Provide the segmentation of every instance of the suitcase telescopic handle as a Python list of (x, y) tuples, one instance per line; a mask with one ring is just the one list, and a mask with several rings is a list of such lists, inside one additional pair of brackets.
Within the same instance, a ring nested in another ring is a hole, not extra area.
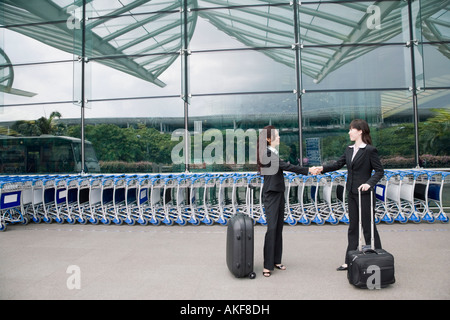
[[(373, 189), (372, 186), (369, 190), (370, 194), (370, 202), (371, 210), (370, 208), (371, 222), (371, 240), (370, 251), (369, 249), (364, 251), (365, 252), (375, 252), (374, 237), (374, 218), (373, 197)], [(359, 210), (359, 236), (358, 249), (361, 253), (363, 251), (362, 244), (362, 236), (363, 232), (362, 227), (362, 217), (361, 196), (361, 190), (358, 190)]]

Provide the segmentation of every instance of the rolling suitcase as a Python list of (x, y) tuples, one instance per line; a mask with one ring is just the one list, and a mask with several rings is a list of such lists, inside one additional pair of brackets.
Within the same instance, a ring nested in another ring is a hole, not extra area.
[(347, 276), (350, 283), (351, 284), (359, 288), (379, 289), (395, 283), (395, 279), (394, 258), (392, 254), (382, 249), (375, 249), (374, 242), (374, 225), (373, 202), (373, 190), (371, 190), (371, 209), (372, 213), (371, 218), (371, 242), (370, 246), (362, 246), (362, 230), (361, 207), (361, 192), (359, 192), (359, 242), (358, 249), (353, 251), (348, 251), (348, 259), (349, 263)]
[(248, 216), (241, 213), (236, 213), (230, 220), (227, 229), (226, 259), (228, 267), (232, 274), (239, 278), (248, 277), (253, 280), (256, 276), (253, 270), (254, 256), (254, 237), (253, 220)]

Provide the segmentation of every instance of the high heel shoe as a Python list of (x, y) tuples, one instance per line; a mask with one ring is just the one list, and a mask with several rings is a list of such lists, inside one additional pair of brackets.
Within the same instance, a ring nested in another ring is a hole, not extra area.
[(340, 266), (335, 270), (340, 271), (344, 271), (348, 270), (348, 268), (347, 264), (344, 264)]

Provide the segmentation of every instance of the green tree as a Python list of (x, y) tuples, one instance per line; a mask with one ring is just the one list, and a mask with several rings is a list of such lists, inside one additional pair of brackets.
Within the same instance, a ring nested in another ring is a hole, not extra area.
[(38, 127), (41, 134), (54, 134), (57, 130), (57, 126), (54, 120), (56, 118), (60, 119), (62, 115), (61, 116), (61, 112), (55, 111), (51, 113), (49, 118), (43, 117), (39, 118), (36, 122), (37, 127)]
[(44, 116), (36, 120), (29, 121), (23, 120), (17, 121), (11, 128), (21, 135), (28, 136), (38, 136), (44, 134), (48, 134), (61, 135), (65, 130), (65, 126), (56, 122), (55, 119), (56, 118), (60, 119), (62, 116), (60, 112), (56, 111), (51, 113), (49, 118), (44, 117)]
[(435, 155), (450, 155), (450, 110), (444, 109), (432, 109), (432, 111), (435, 115), (420, 125), (421, 146), (423, 149), (423, 153)]

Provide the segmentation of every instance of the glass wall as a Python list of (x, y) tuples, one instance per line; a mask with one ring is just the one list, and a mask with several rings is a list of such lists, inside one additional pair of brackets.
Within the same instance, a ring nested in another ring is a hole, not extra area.
[[(387, 168), (450, 168), (450, 104), (450, 0), (370, 1), (312, 1), (264, 0), (234, 1), (216, 0), (42, 0), (24, 1), (0, 0), (0, 174), (92, 172), (110, 173), (208, 171), (240, 171), (255, 170), (254, 151), (258, 130), (271, 123), (281, 131), (281, 156), (292, 162), (313, 165), (337, 159), (350, 142), (347, 135), (349, 123), (357, 117), (369, 121), (374, 142)], [(65, 166), (35, 165), (52, 151), (64, 153)], [(65, 137), (55, 150), (48, 142), (51, 136)]]

